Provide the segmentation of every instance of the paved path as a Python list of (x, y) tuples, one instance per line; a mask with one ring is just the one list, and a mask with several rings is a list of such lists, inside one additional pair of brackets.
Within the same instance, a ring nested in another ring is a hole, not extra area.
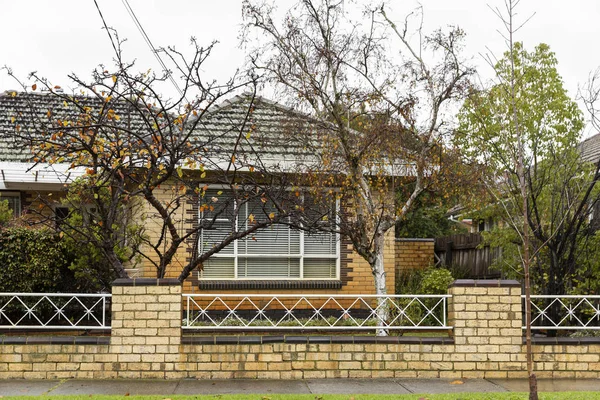
[[(498, 380), (468, 379), (460, 381), (437, 379), (371, 379), (365, 380), (355, 379), (275, 380), (174, 380), (170, 381), (160, 380), (73, 380), (57, 381), (11, 380), (0, 380), (0, 396), (33, 395), (83, 395), (104, 394), (123, 395), (222, 394), (235, 394), (240, 393), (257, 394), (381, 394), (436, 393), (527, 391), (527, 379)], [(539, 380), (539, 391), (600, 391), (600, 380)]]

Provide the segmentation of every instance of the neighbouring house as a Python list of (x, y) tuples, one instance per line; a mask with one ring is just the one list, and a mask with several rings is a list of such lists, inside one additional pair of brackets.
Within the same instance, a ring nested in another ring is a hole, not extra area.
[[(590, 163), (597, 164), (600, 160), (600, 132), (582, 141), (579, 145), (581, 153), (581, 158), (585, 161)], [(600, 230), (600, 202), (597, 202), (594, 207), (591, 213), (590, 218), (590, 228), (595, 232)]]
[[(309, 233), (282, 225), (275, 225), (259, 231), (250, 238), (236, 241), (209, 259), (201, 272), (194, 271), (184, 283), (184, 290), (188, 292), (219, 293), (252, 293), (283, 292), (293, 294), (301, 293), (364, 294), (374, 293), (373, 277), (368, 263), (352, 250), (351, 242), (333, 233)], [(41, 118), (51, 109), (54, 115), (60, 114), (61, 102), (53, 95), (6, 92), (0, 96), (0, 200), (8, 200), (15, 216), (27, 215), (33, 209), (41, 208), (40, 201), (51, 196), (55, 199), (53, 207), (55, 216), (67, 213), (60, 201), (65, 189), (76, 178), (85, 174), (85, 170), (62, 163), (45, 164), (33, 162), (30, 150), (10, 134), (16, 129), (14, 116), (32, 113)], [(285, 170), (286, 166), (316, 155), (309, 143), (293, 136), (293, 129), (301, 126), (309, 132), (314, 121), (302, 114), (263, 98), (256, 98), (251, 106), (248, 96), (241, 95), (224, 102), (209, 112), (198, 129), (198, 137), (209, 138), (212, 145), (210, 151), (217, 155), (225, 152), (235, 141), (235, 135), (243, 124), (252, 128), (252, 134), (240, 145), (249, 147), (248, 157), (259, 157), (261, 162)], [(178, 252), (165, 277), (176, 277), (194, 247), (211, 246), (211, 239), (220, 236), (218, 228), (203, 233), (200, 243), (187, 242)], [(192, 229), (203, 217), (198, 201), (187, 201), (179, 212), (181, 230)], [(388, 293), (394, 292), (396, 246), (393, 230), (388, 235), (385, 254)], [(184, 167), (184, 172), (195, 179), (198, 185), (207, 186), (207, 193), (222, 191), (220, 187), (212, 185), (210, 167), (203, 173)], [(131, 272), (144, 277), (155, 277), (153, 269), (146, 263)], [(150, 235), (160, 235), (153, 229), (152, 214), (148, 211), (143, 220)], [(166, 185), (160, 189), (167, 195), (174, 189)], [(222, 221), (224, 227), (236, 221)], [(133, 130), (136, 126), (136, 121), (130, 121)], [(28, 129), (26, 125), (17, 129)]]

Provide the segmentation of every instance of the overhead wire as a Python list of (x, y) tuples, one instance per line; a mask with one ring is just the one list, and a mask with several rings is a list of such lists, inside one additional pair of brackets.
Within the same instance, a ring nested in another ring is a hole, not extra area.
[(106, 21), (104, 17), (96, 0), (93, 0), (96, 8), (99, 13), (101, 19), (108, 35), (113, 48), (116, 54), (118, 54), (118, 52), (112, 36), (108, 27), (106, 23)]
[(129, 3), (128, 0), (122, 0), (122, 2), (135, 24), (138, 30), (139, 31), (160, 65), (177, 91), (181, 97), (185, 97), (183, 92), (173, 77), (169, 69), (163, 61), (158, 52), (152, 43), (150, 39)]

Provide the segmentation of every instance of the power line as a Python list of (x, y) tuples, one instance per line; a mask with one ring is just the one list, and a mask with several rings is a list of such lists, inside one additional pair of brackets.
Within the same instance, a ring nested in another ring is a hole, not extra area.
[(105, 28), (111, 42), (113, 48), (116, 54), (118, 55), (118, 52), (112, 36), (104, 18), (102, 13), (96, 0), (94, 0), (95, 5)]
[(151, 41), (130, 5), (128, 0), (122, 0), (123, 4), (131, 17), (142, 36), (157, 60), (167, 75), (169, 79), (175, 88), (178, 92), (180, 96), (184, 96), (183, 92), (174, 79), (171, 73), (155, 48)]

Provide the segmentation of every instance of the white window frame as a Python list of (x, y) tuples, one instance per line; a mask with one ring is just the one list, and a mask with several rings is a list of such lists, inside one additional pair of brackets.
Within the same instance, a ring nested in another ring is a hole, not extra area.
[[(299, 254), (240, 254), (238, 250), (238, 240), (233, 241), (233, 253), (217, 253), (210, 257), (230, 259), (233, 258), (234, 262), (234, 278), (221, 278), (213, 277), (203, 278), (202, 271), (198, 271), (198, 279), (206, 281), (219, 280), (227, 280), (231, 281), (240, 280), (254, 280), (285, 281), (294, 280), (301, 281), (305, 280), (332, 281), (340, 280), (341, 250), (341, 239), (339, 233), (335, 233), (335, 255), (329, 254), (316, 254), (306, 255), (304, 246), (306, 231), (299, 229)], [(270, 278), (260, 277), (238, 277), (239, 258), (270, 258), (293, 259), (299, 259), (299, 277), (274, 277)], [(335, 259), (335, 277), (325, 278), (304, 278), (304, 259)], [(238, 229), (239, 225), (238, 213), (235, 211), (237, 204), (233, 202), (234, 215), (236, 215), (235, 228)], [(202, 243), (204, 243), (204, 231), (201, 229), (199, 248), (202, 248)], [(217, 218), (214, 222), (230, 222), (230, 220), (225, 218)], [(336, 210), (339, 211), (340, 203), (339, 199), (335, 199), (335, 204)], [(199, 211), (198, 218), (198, 224), (202, 224), (203, 216)], [(211, 185), (209, 189), (218, 189), (227, 190), (220, 187)], [(339, 223), (339, 213), (336, 212), (336, 223)], [(288, 227), (288, 231), (291, 232), (292, 228)], [(197, 203), (196, 207), (200, 206)]]

